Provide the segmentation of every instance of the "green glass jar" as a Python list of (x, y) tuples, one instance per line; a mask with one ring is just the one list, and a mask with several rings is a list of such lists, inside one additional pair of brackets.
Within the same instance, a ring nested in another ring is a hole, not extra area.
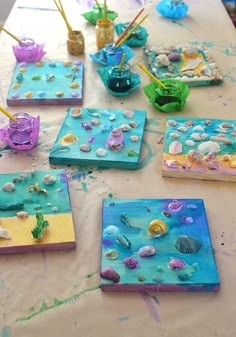
[(124, 92), (130, 90), (131, 86), (131, 73), (128, 64), (124, 64), (120, 69), (120, 65), (115, 65), (111, 66), (108, 72), (109, 75), (107, 84), (109, 89), (115, 92)]

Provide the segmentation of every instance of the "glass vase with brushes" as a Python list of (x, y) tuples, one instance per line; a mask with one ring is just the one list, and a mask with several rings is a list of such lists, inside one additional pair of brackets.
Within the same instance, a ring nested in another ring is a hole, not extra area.
[(114, 92), (125, 92), (131, 89), (131, 74), (128, 63), (126, 64), (120, 65), (112, 65), (108, 71), (109, 76), (108, 81), (108, 88)]

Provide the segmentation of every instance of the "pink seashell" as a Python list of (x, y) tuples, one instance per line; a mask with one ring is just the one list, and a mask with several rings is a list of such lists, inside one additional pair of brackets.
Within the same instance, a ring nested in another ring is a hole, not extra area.
[(169, 210), (176, 212), (178, 212), (182, 207), (182, 203), (177, 200), (173, 200), (168, 206)]
[(111, 267), (110, 267), (103, 269), (100, 273), (101, 278), (102, 278), (113, 281), (113, 282), (118, 283), (120, 279), (120, 275)]
[(183, 260), (172, 258), (168, 263), (168, 265), (172, 270), (181, 269), (185, 267), (186, 265), (186, 264)]
[(156, 254), (156, 249), (152, 246), (144, 246), (140, 248), (138, 252), (138, 255), (142, 257), (147, 257), (152, 256)]
[(138, 266), (139, 262), (133, 258), (132, 257), (128, 257), (124, 259), (123, 262), (126, 266), (127, 267), (130, 269), (134, 269)]

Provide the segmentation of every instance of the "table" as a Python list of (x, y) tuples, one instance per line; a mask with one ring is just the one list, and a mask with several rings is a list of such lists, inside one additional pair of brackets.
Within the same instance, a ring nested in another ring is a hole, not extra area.
[[(91, 61), (88, 54), (96, 51), (94, 26), (87, 23), (79, 14), (86, 10), (73, 0), (65, 2), (65, 8), (73, 27), (78, 28), (84, 33), (86, 46), (85, 53), (79, 58), (85, 61), (84, 106), (91, 107), (115, 108), (120, 107), (130, 109), (137, 107), (146, 111), (147, 116), (140, 169), (133, 171), (110, 169), (103, 170), (95, 167), (67, 167), (77, 246), (74, 250), (0, 256), (0, 337), (78, 336), (85, 337), (148, 336), (177, 337), (187, 336), (198, 337), (233, 337), (236, 331), (235, 314), (235, 258), (236, 254), (235, 205), (235, 183), (171, 178), (163, 178), (160, 173), (163, 143), (159, 141), (164, 136), (166, 115), (156, 110), (148, 101), (141, 88), (150, 82), (148, 77), (138, 69), (142, 79), (142, 85), (129, 96), (122, 98), (113, 97), (105, 89), (95, 70), (100, 66)], [(221, 281), (220, 292), (210, 293), (104, 293), (99, 288), (100, 245), (101, 229), (101, 204), (103, 198), (135, 198), (202, 198), (205, 202), (216, 259)], [(193, 87), (183, 112), (184, 116), (235, 119), (236, 59), (235, 29), (220, 0), (185, 0), (190, 7), (188, 16), (180, 21), (172, 21), (161, 17), (154, 9), (157, 1), (145, 1), (145, 12), (150, 13), (144, 25), (149, 33), (147, 46), (194, 41), (205, 44), (218, 64), (224, 79), (223, 86)], [(45, 42), (46, 60), (72, 58), (66, 52), (66, 27), (57, 11), (19, 8), (23, 1), (17, 0), (4, 26), (14, 34), (30, 36), (38, 42)], [(67, 106), (10, 107), (9, 112), (25, 111), (41, 117), (40, 137), (38, 146), (29, 152), (18, 152), (1, 147), (0, 173), (42, 169), (49, 169), (48, 155), (66, 113)], [(2, 32), (0, 36), (1, 53), (0, 70), (0, 95), (1, 105), (5, 105), (7, 92), (15, 64), (11, 38)], [(109, 0), (109, 7), (119, 12), (116, 23), (128, 21), (139, 11), (135, 1)], [(142, 50), (137, 48), (134, 57), (130, 62), (132, 68), (137, 61), (142, 61)], [(1, 126), (6, 124), (6, 116), (0, 115)]]

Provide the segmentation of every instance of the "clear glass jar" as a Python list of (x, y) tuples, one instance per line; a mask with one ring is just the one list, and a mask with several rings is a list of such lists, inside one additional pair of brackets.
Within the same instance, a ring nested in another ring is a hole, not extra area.
[(107, 85), (109, 89), (115, 92), (123, 92), (128, 91), (131, 87), (131, 73), (128, 64), (124, 64), (121, 68), (121, 70), (119, 65), (115, 65), (111, 66), (108, 72), (109, 76)]
[(84, 41), (84, 37), (81, 31), (73, 31), (73, 32), (68, 34), (67, 45), (67, 49), (70, 54), (75, 56), (80, 55), (84, 53), (85, 45)]
[(17, 62), (37, 62), (41, 60), (41, 58), (46, 54), (43, 50), (44, 45), (42, 45), (36, 44), (34, 40), (30, 38), (23, 38), (19, 44), (15, 46), (13, 46), (13, 51), (16, 58)]
[(10, 119), (8, 129), (8, 135), (10, 139), (14, 144), (21, 145), (26, 144), (31, 142), (31, 136), (32, 132), (34, 132), (33, 118), (27, 113), (17, 113), (13, 115), (16, 118), (17, 122), (15, 122)]
[(96, 44), (98, 49), (104, 48), (106, 44), (113, 43), (114, 39), (114, 28), (112, 20), (108, 19), (104, 20), (105, 19), (99, 19), (101, 20), (97, 20), (96, 29)]

